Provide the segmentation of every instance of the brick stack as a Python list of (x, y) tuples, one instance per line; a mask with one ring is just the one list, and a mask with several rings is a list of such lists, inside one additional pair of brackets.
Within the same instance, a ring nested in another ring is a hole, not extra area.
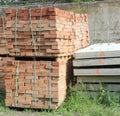
[(10, 76), (11, 78), (12, 74), (13, 73), (11, 73), (13, 69), (13, 58), (5, 57), (0, 57), (0, 92), (5, 92), (5, 81), (4, 83), (5, 79), (6, 78)]
[(88, 25), (88, 21), (87, 14), (76, 14), (75, 17), (76, 24), (75, 29), (75, 34), (76, 36), (74, 40), (74, 53), (77, 49), (78, 50), (85, 47), (89, 44), (89, 36)]
[(5, 26), (4, 28), (5, 24), (4, 19), (2, 18), (0, 18), (0, 55), (3, 55), (8, 54), (7, 45), (7, 40), (5, 36)]
[(55, 109), (62, 103), (66, 96), (66, 91), (67, 87), (66, 83), (68, 75), (67, 68), (67, 63), (69, 63), (67, 59), (66, 60), (52, 61), (14, 61), (14, 70), (12, 73), (12, 77), (9, 78), (5, 80), (6, 86), (6, 104), (7, 106), (16, 107), (20, 107), (25, 108), (23, 107), (32, 108), (40, 108), (49, 109), (47, 108)]
[[(26, 9), (21, 9), (15, 10), (17, 9), (11, 9), (5, 10), (5, 32), (8, 45), (8, 49), (10, 57), (11, 56), (34, 56), (53, 57), (71, 55), (73, 54), (75, 50), (82, 48), (88, 45), (89, 41), (88, 32), (87, 15), (85, 14), (79, 15), (81, 14), (76, 14), (72, 12), (61, 10), (57, 8), (41, 8), (43, 9), (37, 8), (35, 8), (30, 10)], [(4, 33), (3, 36), (0, 37), (4, 37)]]
[[(75, 13), (62, 10), (55, 8), (34, 8), (30, 9), (26, 8), (19, 9), (6, 9), (4, 16), (4, 22), (1, 18), (2, 23), (0, 32), (1, 36), (0, 35), (1, 40), (6, 40), (4, 45), (6, 50), (3, 54), (8, 56), (13, 57), (11, 65), (12, 65), (11, 71), (6, 73), (5, 78), (6, 94), (6, 106), (13, 107), (28, 108), (55, 109), (60, 106), (60, 105), (66, 97), (67, 83), (70, 78), (72, 74), (72, 68), (71, 57), (76, 50), (84, 47), (89, 44), (89, 36), (87, 23), (87, 15), (85, 14), (80, 15)], [(1, 50), (0, 54), (2, 54)]]

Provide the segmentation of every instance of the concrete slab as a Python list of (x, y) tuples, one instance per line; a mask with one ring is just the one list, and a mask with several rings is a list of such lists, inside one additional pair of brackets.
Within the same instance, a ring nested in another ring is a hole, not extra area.
[(90, 58), (97, 58), (112, 57), (120, 57), (120, 44), (116, 43), (98, 43), (100, 44), (95, 44), (87, 47), (83, 49), (81, 49), (75, 52), (75, 59)]
[(120, 77), (118, 76), (78, 76), (76, 77), (77, 79), (77, 83), (81, 82), (79, 83), (83, 82), (92, 83), (97, 83), (95, 82), (100, 83), (104, 83), (102, 82), (106, 83), (104, 82), (109, 83), (120, 83)]
[[(99, 83), (98, 84), (94, 83), (86, 83), (88, 84), (84, 83), (81, 83), (76, 85), (77, 89), (81, 90), (94, 91), (99, 91), (100, 90), (102, 85)], [(120, 90), (120, 85), (119, 84), (109, 83), (110, 84), (104, 83), (104, 89), (108, 91), (119, 92)]]
[(105, 76), (107, 75), (110, 76), (108, 75), (112, 76), (112, 75), (116, 76), (120, 75), (120, 68), (96, 68), (94, 69), (74, 69), (74, 76), (97, 76), (95, 75), (100, 76)]
[(120, 65), (120, 58), (102, 58), (100, 59), (84, 59), (74, 60), (73, 62), (73, 66), (76, 67), (90, 66), (100, 66), (113, 65)]

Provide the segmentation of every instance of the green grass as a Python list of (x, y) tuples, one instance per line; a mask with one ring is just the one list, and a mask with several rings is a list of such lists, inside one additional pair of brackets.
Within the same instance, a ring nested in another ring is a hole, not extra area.
[(0, 112), (3, 111), (5, 112), (7, 110), (9, 109), (5, 106), (5, 100), (4, 102), (5, 96), (5, 94), (1, 93), (0, 94)]
[[(74, 88), (71, 88), (69, 92), (69, 94), (67, 98), (63, 104), (56, 110), (54, 110), (50, 112), (46, 111), (41, 111), (43, 112), (36, 110), (38, 111), (32, 110), (25, 110), (21, 112), (29, 114), (31, 115), (31, 113), (34, 113), (39, 116), (120, 116), (120, 106), (119, 99), (116, 97), (106, 93), (103, 89), (100, 92), (99, 96), (98, 96), (91, 98), (89, 96), (87, 92), (82, 92), (78, 91)], [(5, 95), (1, 94), (0, 95), (0, 112), (3, 112), (9, 116), (9, 112), (12, 112), (13, 116), (17, 116), (16, 115), (18, 111), (17, 111), (13, 109), (9, 109), (5, 107), (4, 100)]]
[[(76, 114), (79, 116), (79, 115), (84, 116), (119, 116), (120, 114), (120, 109), (119, 102), (118, 99), (116, 103), (116, 99), (113, 99), (118, 97), (112, 96), (111, 97), (110, 93), (108, 97), (107, 94), (102, 95), (101, 92), (100, 91), (100, 95), (92, 98), (90, 98), (87, 92), (84, 92), (84, 93), (72, 88), (72, 92), (71, 90), (69, 97), (68, 98), (62, 105), (58, 110), (59, 113), (60, 111), (64, 114), (68, 114), (69, 112), (69, 116), (71, 115), (72, 116)], [(108, 100), (107, 97), (111, 98), (111, 100)], [(104, 100), (105, 98), (105, 102), (104, 104)], [(102, 98), (101, 97), (101, 96), (104, 97)], [(99, 99), (100, 98), (101, 98), (101, 100)]]

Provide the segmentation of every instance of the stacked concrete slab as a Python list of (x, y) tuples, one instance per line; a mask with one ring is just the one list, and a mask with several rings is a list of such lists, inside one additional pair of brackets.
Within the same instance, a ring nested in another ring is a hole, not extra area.
[[(13, 107), (27, 108), (50, 109), (55, 109), (59, 107), (66, 97), (67, 86), (67, 82), (71, 79), (72, 73), (72, 56), (75, 51), (84, 47), (88, 45), (89, 41), (88, 22), (86, 14), (76, 14), (72, 12), (61, 10), (57, 8), (45, 8), (35, 7), (33, 8), (23, 8), (15, 9), (11, 8), (7, 9), (4, 9), (4, 15), (0, 19), (0, 48), (0, 53), (3, 60), (1, 60), (1, 69), (2, 67), (1, 74), (5, 71), (5, 74), (0, 76), (4, 80), (5, 84), (4, 83), (6, 94), (6, 101), (5, 99), (6, 106)], [(11, 62), (5, 60), (6, 58), (11, 59)], [(6, 69), (10, 71), (8, 73)], [(3, 67), (6, 66), (7, 68)]]
[[(120, 89), (118, 86), (120, 86), (120, 44), (118, 43), (101, 43), (99, 44), (95, 44), (85, 48), (81, 50), (78, 50), (75, 54), (75, 59), (73, 63), (74, 67), (74, 76), (78, 77), (77, 78), (77, 81), (80, 82), (87, 83), (86, 88), (86, 89), (91, 90), (98, 90), (100, 89), (100, 85), (99, 87), (96, 87), (96, 83), (105, 83), (109, 85), (107, 86), (111, 86), (108, 84), (111, 84), (116, 87), (116, 90), (119, 91)], [(92, 83), (92, 87), (89, 86), (91, 85), (88, 85)], [(113, 91), (113, 88), (112, 88), (109, 90)], [(115, 92), (115, 87), (114, 90)], [(116, 83), (118, 84), (115, 84)]]

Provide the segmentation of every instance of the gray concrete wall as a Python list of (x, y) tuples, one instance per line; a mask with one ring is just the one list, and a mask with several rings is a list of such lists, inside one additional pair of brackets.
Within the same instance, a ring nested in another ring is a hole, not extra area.
[(90, 34), (91, 44), (101, 42), (120, 42), (120, 2), (118, 3), (116, 2), (112, 3), (108, 2), (110, 3), (105, 2), (107, 3), (100, 3), (94, 6), (90, 7), (89, 8), (88, 15), (89, 13), (89, 26)]

